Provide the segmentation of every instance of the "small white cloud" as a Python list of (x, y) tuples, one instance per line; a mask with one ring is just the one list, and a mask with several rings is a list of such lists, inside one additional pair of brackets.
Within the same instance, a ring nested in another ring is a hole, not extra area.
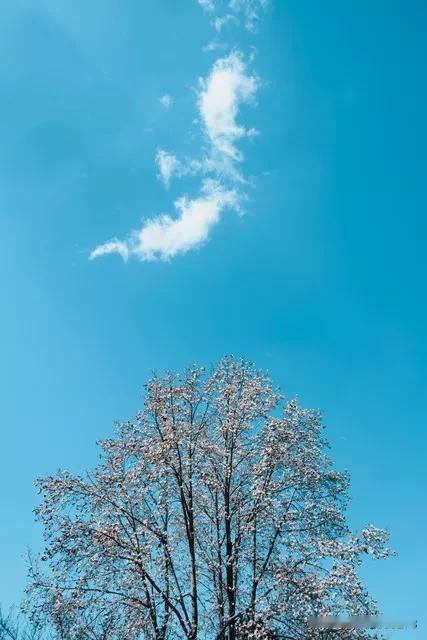
[(225, 25), (236, 20), (235, 16), (231, 14), (227, 14), (225, 15), (220, 17), (220, 16), (215, 17), (212, 23), (215, 29), (219, 34)]
[(127, 261), (129, 257), (129, 249), (127, 243), (116, 239), (114, 239), (97, 247), (90, 253), (89, 259), (92, 260), (107, 254), (116, 253), (120, 254), (123, 260)]
[(206, 45), (203, 46), (202, 49), (205, 52), (210, 52), (218, 50), (225, 50), (229, 48), (229, 45), (224, 42), (212, 41)]
[[(253, 32), (257, 30), (261, 10), (266, 8), (270, 0), (229, 0), (226, 4), (228, 12), (232, 12), (236, 17), (240, 17), (246, 29)], [(197, 0), (198, 2), (204, 9), (210, 13), (214, 13), (218, 11), (218, 6), (220, 3), (213, 0)], [(223, 16), (219, 16), (212, 21), (213, 26), (219, 31), (225, 23), (220, 21), (228, 21), (227, 17), (230, 13), (227, 13)]]
[(183, 167), (181, 163), (174, 154), (165, 151), (161, 149), (157, 151), (156, 158), (156, 163), (158, 167), (159, 171), (158, 176), (167, 189), (173, 175), (183, 175)]
[(172, 107), (173, 101), (172, 97), (168, 94), (163, 94), (159, 99), (160, 104), (166, 109), (168, 109)]
[(252, 127), (251, 128), (247, 130), (246, 134), (248, 138), (253, 138), (258, 136), (259, 135), (259, 131), (256, 128)]
[(237, 192), (232, 189), (225, 189), (215, 180), (205, 180), (200, 194), (195, 200), (184, 196), (175, 202), (175, 208), (178, 213), (176, 218), (166, 215), (162, 215), (147, 221), (140, 230), (133, 233), (126, 242), (114, 240), (99, 246), (90, 255), (91, 259), (110, 253), (119, 253), (125, 262), (131, 254), (142, 261), (167, 260), (178, 254), (184, 253), (207, 241), (212, 228), (219, 221), (222, 210), (229, 208), (239, 211), (239, 200)]
[(253, 32), (257, 30), (257, 28), (260, 16), (260, 9), (265, 9), (270, 1), (268, 0), (229, 0), (229, 8), (237, 14), (241, 14), (243, 17), (244, 25), (246, 29)]

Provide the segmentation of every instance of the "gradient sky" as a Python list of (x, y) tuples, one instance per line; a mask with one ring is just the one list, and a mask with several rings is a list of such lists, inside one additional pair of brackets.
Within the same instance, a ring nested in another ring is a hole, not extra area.
[[(28, 545), (37, 550), (41, 535), (31, 512), (37, 500), (32, 480), (62, 467), (78, 472), (97, 463), (96, 440), (111, 434), (114, 420), (130, 418), (142, 404), (142, 386), (153, 370), (178, 369), (192, 362), (210, 365), (226, 353), (247, 357), (269, 372), (288, 397), (297, 394), (304, 405), (323, 409), (335, 465), (352, 476), (350, 520), (355, 528), (371, 523), (389, 528), (398, 559), (368, 562), (361, 573), (388, 620), (419, 620), (419, 630), (389, 633), (400, 640), (426, 636), (426, 568), (426, 321), (426, 91), (425, 80), (427, 5), (420, 0), (337, 1), (272, 0), (260, 17), (257, 33), (245, 28), (239, 13), (217, 33), (197, 0), (2, 0), (0, 8), (0, 139), (1, 335), (0, 600), (5, 607), (20, 600), (26, 576), (23, 555)], [(155, 159), (158, 149), (173, 151), (178, 158), (198, 158), (207, 145), (196, 101), (216, 59), (229, 55), (231, 46), (242, 52), (247, 75), (258, 80), (252, 104), (241, 104), (237, 119), (246, 132), (253, 127), (260, 133), (236, 141), (244, 160), (237, 165), (248, 182), (237, 185), (244, 211), (224, 210), (205, 243), (165, 261), (107, 255), (91, 261), (88, 256), (95, 247), (116, 237), (127, 243), (128, 234), (162, 212), (175, 217), (174, 202), (183, 195), (196, 199), (203, 177), (191, 174), (172, 181), (168, 190), (159, 179)]]

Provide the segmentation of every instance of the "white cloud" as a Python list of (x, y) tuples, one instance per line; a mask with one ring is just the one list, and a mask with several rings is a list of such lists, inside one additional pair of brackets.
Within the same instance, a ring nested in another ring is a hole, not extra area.
[(227, 14), (225, 15), (220, 17), (220, 16), (215, 17), (215, 18), (212, 22), (213, 25), (215, 29), (218, 33), (221, 32), (222, 28), (229, 23), (234, 21), (237, 19), (231, 14)]
[[(227, 17), (231, 11), (236, 17), (240, 16), (246, 29), (250, 31), (256, 31), (260, 16), (260, 10), (265, 9), (270, 0), (228, 0), (226, 7), (227, 13), (221, 16), (217, 16), (212, 22), (213, 26), (219, 31), (225, 23), (229, 21)], [(221, 3), (216, 0), (197, 0), (200, 5), (207, 11), (212, 14), (217, 12)]]
[(120, 254), (123, 260), (127, 261), (129, 257), (129, 248), (126, 242), (121, 241), (114, 239), (97, 247), (90, 253), (89, 259), (92, 260), (98, 257), (109, 254), (114, 253)]
[(259, 13), (260, 9), (264, 9), (267, 7), (269, 0), (229, 0), (229, 8), (237, 13), (241, 13), (243, 17), (245, 28), (251, 31), (256, 31), (259, 18)]
[(97, 247), (90, 255), (91, 259), (110, 253), (119, 253), (125, 262), (131, 254), (142, 261), (167, 260), (178, 254), (184, 253), (207, 241), (212, 227), (217, 224), (224, 209), (239, 210), (239, 197), (236, 191), (232, 189), (226, 189), (215, 180), (205, 180), (198, 198), (190, 199), (186, 196), (181, 197), (175, 203), (175, 208), (178, 214), (175, 218), (164, 214), (151, 219), (147, 220), (140, 230), (133, 232), (127, 241), (113, 240)]
[(241, 104), (253, 102), (259, 83), (257, 77), (249, 73), (242, 54), (235, 51), (227, 56), (216, 60), (208, 76), (199, 80), (197, 95), (197, 105), (202, 133), (207, 143), (206, 154), (200, 158), (187, 158), (180, 160), (172, 153), (159, 149), (156, 156), (159, 177), (167, 189), (173, 176), (203, 175), (203, 183), (199, 194), (196, 198), (180, 197), (174, 204), (177, 215), (173, 217), (163, 214), (146, 221), (140, 230), (133, 232), (126, 241), (114, 239), (95, 248), (90, 255), (91, 259), (117, 252), (125, 261), (132, 256), (144, 261), (153, 260), (166, 260), (178, 254), (182, 254), (206, 241), (224, 209), (240, 210), (240, 202), (245, 198), (240, 186), (245, 182), (237, 166), (244, 157), (236, 145), (240, 138), (256, 135), (253, 128), (246, 128), (237, 121)]
[(234, 161), (239, 160), (243, 157), (235, 145), (238, 139), (248, 134), (247, 130), (236, 122), (240, 104), (252, 102), (259, 85), (258, 79), (254, 76), (247, 73), (243, 57), (239, 52), (232, 52), (229, 56), (217, 60), (214, 64), (211, 72), (207, 78), (200, 80), (200, 90), (198, 96), (198, 106), (204, 130), (211, 144), (214, 153), (223, 157), (223, 159), (230, 158)]
[(225, 50), (229, 48), (229, 45), (226, 43), (213, 40), (206, 45), (203, 46), (202, 50), (205, 52), (210, 52), (218, 50)]
[[(113, 239), (96, 247), (90, 254), (90, 260), (109, 254), (118, 253), (125, 262), (132, 256), (142, 261), (166, 260), (183, 253), (207, 241), (212, 229), (219, 221), (223, 211), (229, 209), (239, 212), (241, 203), (246, 197), (242, 187), (247, 184), (240, 167), (243, 155), (237, 144), (244, 137), (251, 138), (258, 133), (253, 127), (247, 128), (239, 120), (240, 106), (253, 102), (260, 83), (258, 77), (248, 71), (248, 66), (241, 52), (236, 50), (215, 61), (209, 74), (204, 78), (200, 78), (196, 94), (197, 100), (198, 120), (205, 143), (202, 156), (180, 159), (173, 153), (158, 148), (155, 159), (158, 170), (158, 176), (167, 189), (173, 177), (202, 175), (202, 182), (198, 195), (192, 198), (185, 195), (174, 201), (175, 216), (161, 214), (145, 221), (140, 229), (132, 232), (125, 240)], [(249, 30), (255, 29), (260, 9), (265, 7), (270, 0), (196, 0), (211, 16), (211, 23), (219, 34), (228, 22), (244, 23)], [(159, 97), (159, 103), (166, 109), (172, 108), (173, 100), (168, 93)], [(205, 49), (210, 51), (229, 46), (219, 41), (213, 41)], [(253, 59), (253, 54), (248, 59), (250, 64)], [(222, 11), (217, 11), (221, 3)]]
[[(206, 77), (200, 78), (196, 93), (196, 103), (198, 114), (198, 121), (205, 143), (202, 156), (179, 159), (174, 153), (158, 149), (155, 159), (160, 179), (167, 189), (173, 177), (202, 175), (202, 184), (198, 195), (192, 198), (185, 195), (173, 202), (176, 212), (175, 217), (163, 214), (147, 220), (139, 230), (132, 232), (126, 240), (113, 239), (96, 247), (90, 255), (90, 259), (117, 252), (125, 261), (134, 256), (142, 261), (165, 260), (186, 252), (208, 240), (211, 230), (218, 222), (223, 211), (228, 208), (240, 212), (240, 203), (246, 198), (243, 188), (247, 183), (239, 167), (244, 157), (237, 143), (244, 137), (251, 138), (257, 134), (255, 128), (243, 126), (239, 118), (241, 106), (255, 101), (255, 95), (260, 85), (259, 78), (248, 70), (248, 64), (239, 50), (234, 51), (217, 59)], [(234, 14), (245, 12), (245, 16), (254, 19), (258, 7), (265, 6), (267, 0), (226, 0), (225, 5), (229, 10), (222, 18), (215, 15), (217, 30), (221, 30), (224, 23), (234, 19)], [(215, 12), (216, 5), (214, 0), (197, 0), (206, 10)], [(173, 99), (166, 93), (159, 99), (164, 108), (170, 108)]]
[(239, 139), (243, 137), (251, 138), (258, 132), (252, 127), (247, 129), (237, 122), (240, 106), (245, 103), (253, 102), (259, 83), (258, 78), (248, 72), (243, 56), (240, 52), (234, 51), (227, 56), (217, 59), (207, 77), (199, 79), (199, 85), (197, 93), (197, 106), (202, 133), (207, 143), (206, 154), (201, 158), (187, 158), (180, 160), (172, 153), (160, 149), (156, 155), (156, 163), (159, 169), (158, 176), (167, 188), (173, 176), (180, 177), (199, 174), (211, 176), (222, 180), (226, 179), (233, 182), (245, 182), (237, 166), (243, 159), (243, 155), (236, 145)]
[(158, 167), (159, 171), (158, 176), (161, 180), (167, 189), (171, 179), (173, 175), (183, 175), (183, 167), (181, 163), (174, 154), (165, 151), (159, 148), (156, 155), (156, 163)]
[(160, 104), (166, 109), (168, 109), (172, 106), (173, 102), (173, 101), (172, 97), (168, 94), (163, 94), (159, 99)]

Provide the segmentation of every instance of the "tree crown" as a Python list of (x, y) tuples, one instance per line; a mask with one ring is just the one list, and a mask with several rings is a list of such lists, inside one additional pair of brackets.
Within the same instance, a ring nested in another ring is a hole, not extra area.
[[(31, 565), (27, 600), (34, 619), (47, 621), (58, 638), (131, 639), (163, 640), (176, 638), (216, 640), (321, 638), (321, 631), (308, 625), (311, 616), (330, 614), (374, 614), (378, 610), (356, 574), (364, 553), (379, 558), (389, 555), (386, 532), (370, 525), (356, 535), (349, 530), (344, 513), (347, 502), (348, 477), (336, 471), (327, 456), (320, 412), (301, 408), (295, 399), (285, 403), (266, 375), (247, 362), (226, 357), (210, 372), (193, 366), (181, 375), (171, 374), (153, 378), (147, 383), (144, 407), (134, 420), (118, 424), (115, 437), (100, 442), (102, 457), (98, 467), (83, 477), (64, 472), (37, 481), (44, 499), (36, 512), (44, 527), (46, 546), (41, 563)], [(340, 637), (367, 638), (367, 632), (360, 630)]]

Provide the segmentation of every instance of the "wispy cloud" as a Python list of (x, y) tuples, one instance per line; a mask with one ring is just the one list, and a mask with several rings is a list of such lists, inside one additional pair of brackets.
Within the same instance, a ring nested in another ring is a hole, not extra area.
[(129, 250), (128, 243), (119, 240), (115, 238), (110, 241), (96, 247), (90, 254), (89, 258), (92, 260), (101, 256), (107, 255), (113, 253), (118, 253), (122, 257), (124, 261), (127, 261), (129, 256)]
[(202, 50), (205, 52), (211, 52), (219, 50), (223, 50), (224, 51), (228, 49), (229, 49), (229, 45), (225, 42), (221, 42), (217, 40), (212, 40), (212, 41), (208, 43), (209, 44), (203, 46)]
[(175, 155), (164, 150), (159, 149), (156, 155), (156, 163), (158, 167), (159, 171), (158, 176), (167, 189), (169, 187), (170, 181), (173, 175), (182, 175), (182, 165)]
[(200, 193), (198, 197), (193, 199), (183, 196), (175, 201), (174, 205), (178, 215), (174, 218), (165, 214), (146, 221), (141, 229), (132, 233), (126, 241), (113, 240), (98, 247), (91, 253), (90, 260), (106, 254), (117, 253), (126, 261), (130, 256), (134, 256), (143, 261), (167, 260), (179, 254), (183, 254), (205, 242), (208, 238), (211, 229), (219, 220), (221, 213), (228, 208), (234, 209), (238, 208), (238, 196), (235, 190), (228, 190), (215, 180), (205, 180)]
[(228, 13), (223, 16), (216, 16), (213, 21), (212, 23), (215, 29), (218, 33), (220, 33), (224, 26), (232, 22), (236, 22), (236, 17), (232, 14)]
[(212, 12), (215, 10), (215, 0), (197, 0), (197, 1), (202, 8), (203, 8), (207, 11)]
[(173, 103), (173, 101), (172, 97), (168, 94), (163, 94), (159, 99), (160, 104), (166, 109), (170, 109)]
[(260, 16), (260, 11), (266, 8), (270, 0), (228, 0), (227, 2), (216, 0), (197, 0), (200, 6), (206, 11), (213, 16), (212, 24), (219, 32), (223, 26), (232, 20), (233, 18), (241, 20), (246, 29), (250, 31), (256, 31)]

